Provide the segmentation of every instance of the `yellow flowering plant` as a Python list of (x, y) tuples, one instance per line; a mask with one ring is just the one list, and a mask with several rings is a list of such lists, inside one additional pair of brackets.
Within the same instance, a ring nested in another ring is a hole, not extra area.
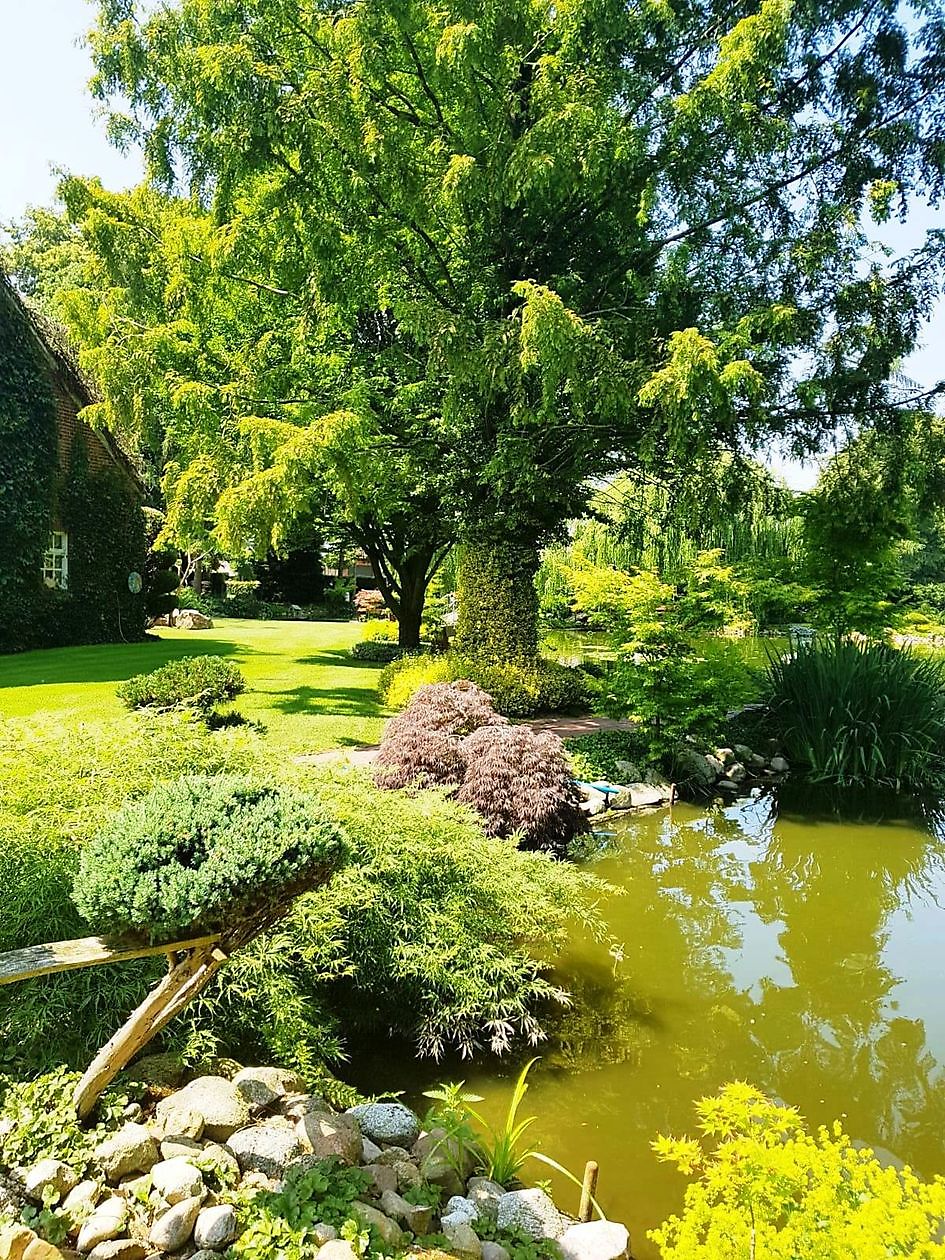
[(885, 1260), (896, 1255), (918, 1260), (945, 1260), (945, 1181), (939, 1176), (925, 1183), (909, 1168), (883, 1167), (871, 1150), (855, 1148), (839, 1123), (810, 1132), (796, 1110), (777, 1104), (749, 1084), (736, 1082), (697, 1104), (700, 1139), (660, 1137), (652, 1144), (658, 1157), (696, 1179), (686, 1189), (684, 1210), (648, 1234), (664, 1260), (860, 1260)]

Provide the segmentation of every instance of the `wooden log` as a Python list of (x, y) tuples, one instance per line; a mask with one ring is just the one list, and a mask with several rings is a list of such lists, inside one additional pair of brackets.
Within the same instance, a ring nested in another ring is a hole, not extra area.
[(83, 1121), (90, 1114), (104, 1089), (134, 1057), (209, 981), (228, 958), (212, 942), (187, 951), (180, 960), (172, 964), (168, 973), (97, 1054), (76, 1087), (73, 1100), (78, 1118)]
[(592, 1214), (592, 1205), (596, 1206), (595, 1201), (599, 1169), (597, 1162), (593, 1161), (587, 1161), (585, 1168), (578, 1216), (578, 1220), (583, 1223), (590, 1222)]
[(122, 962), (141, 958), (182, 953), (217, 943), (220, 939), (219, 933), (164, 945), (132, 944), (101, 937), (91, 937), (36, 945), (0, 954), (0, 986), (18, 981), (91, 966)]

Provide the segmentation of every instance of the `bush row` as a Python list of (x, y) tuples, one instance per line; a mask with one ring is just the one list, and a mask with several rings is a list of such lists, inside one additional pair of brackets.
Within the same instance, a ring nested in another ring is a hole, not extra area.
[(543, 713), (584, 712), (590, 707), (595, 691), (593, 680), (584, 670), (538, 659), (530, 663), (495, 663), (455, 652), (432, 656), (405, 656), (387, 666), (378, 681), (381, 699), (393, 710), (403, 709), (420, 686), (466, 679), (476, 684), (489, 694), (496, 709), (506, 717), (521, 718)]

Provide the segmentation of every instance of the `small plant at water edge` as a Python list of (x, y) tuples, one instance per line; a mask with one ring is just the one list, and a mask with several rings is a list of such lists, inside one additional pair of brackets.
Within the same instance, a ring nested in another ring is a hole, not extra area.
[(149, 708), (157, 710), (191, 709), (205, 715), (217, 705), (231, 701), (245, 690), (245, 680), (239, 669), (223, 657), (213, 655), (182, 657), (148, 674), (136, 675), (120, 685), (115, 693), (130, 708)]
[(19, 1082), (0, 1077), (0, 1166), (6, 1169), (29, 1166), (45, 1158), (56, 1158), (68, 1163), (76, 1173), (83, 1173), (89, 1165), (95, 1148), (111, 1130), (123, 1123), (123, 1112), (131, 1100), (127, 1091), (115, 1088), (106, 1091), (99, 1103), (96, 1126), (80, 1125), (75, 1114), (73, 1091), (81, 1075), (60, 1068), (29, 1081)]
[(142, 933), (156, 940), (196, 930), (212, 931), (277, 899), (287, 899), (339, 864), (347, 853), (340, 829), (312, 798), (290, 788), (277, 788), (239, 777), (192, 777), (157, 787), (140, 800), (128, 802), (83, 850), (72, 896), (81, 914), (99, 930)]

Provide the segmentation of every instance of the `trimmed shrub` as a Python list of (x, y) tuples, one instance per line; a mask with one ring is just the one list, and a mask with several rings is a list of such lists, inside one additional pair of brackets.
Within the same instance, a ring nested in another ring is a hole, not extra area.
[(389, 617), (390, 613), (383, 596), (380, 591), (363, 589), (356, 592), (353, 598), (353, 607), (358, 617), (362, 619)]
[(940, 658), (919, 655), (881, 643), (828, 640), (824, 643), (798, 644), (790, 657), (770, 661), (767, 678), (772, 723), (790, 762), (807, 768), (813, 780), (848, 785), (884, 785), (899, 788), (940, 787), (945, 780), (945, 666)]
[(357, 660), (382, 663), (386, 664), (400, 659), (405, 653), (405, 649), (401, 648), (398, 643), (382, 639), (362, 640), (351, 647), (351, 656)]
[(281, 899), (290, 898), (315, 876), (323, 877), (347, 855), (340, 831), (315, 802), (290, 789), (278, 789), (239, 776), (185, 778), (159, 787), (140, 800), (127, 803), (83, 850), (72, 896), (82, 916), (98, 931), (141, 933), (156, 941), (198, 931), (215, 931)]
[(160, 711), (181, 708), (194, 709), (207, 714), (217, 704), (231, 701), (245, 690), (245, 681), (239, 669), (223, 657), (212, 655), (181, 657), (148, 674), (136, 675), (120, 685), (115, 693), (130, 708), (153, 708)]
[(587, 819), (580, 808), (580, 795), (561, 740), (551, 732), (537, 732), (526, 726), (493, 726), (479, 728), (462, 742), (467, 764), (465, 776), (455, 799), (470, 806), (483, 818), (487, 835), (499, 837), (519, 836), (524, 846), (563, 854), (573, 837), (588, 829)]
[(508, 717), (527, 717), (542, 713), (586, 711), (595, 692), (593, 681), (584, 670), (540, 659), (529, 662), (511, 661), (500, 663), (452, 652), (445, 655), (429, 658), (405, 657), (382, 672), (379, 688), (382, 699), (391, 709), (403, 708), (420, 685), (463, 679), (472, 680), (490, 695), (497, 710)]
[(363, 628), (362, 641), (387, 641), (396, 643), (398, 639), (398, 625), (395, 621), (374, 619), (366, 621)]

